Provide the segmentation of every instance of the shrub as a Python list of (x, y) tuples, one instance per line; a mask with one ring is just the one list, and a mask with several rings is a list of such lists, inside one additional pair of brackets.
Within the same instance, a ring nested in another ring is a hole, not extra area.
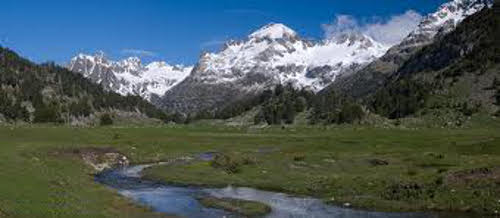
[(299, 161), (304, 161), (305, 159), (305, 155), (303, 154), (294, 154), (293, 159), (293, 160), (298, 162)]
[(44, 123), (48, 122), (61, 123), (62, 121), (59, 116), (59, 112), (57, 108), (54, 106), (47, 106), (43, 107), (40, 107), (36, 109), (35, 114), (35, 122), (38, 123)]
[(356, 104), (347, 104), (345, 105), (344, 105), (341, 112), (340, 111), (339, 119), (338, 123), (354, 123), (354, 121), (358, 121), (362, 119), (364, 117), (364, 113), (363, 110), (360, 105)]
[(257, 159), (254, 157), (249, 156), (245, 155), (246, 156), (243, 156), (241, 163), (244, 165), (253, 165), (257, 164)]
[(110, 114), (106, 113), (107, 114), (103, 114), (100, 118), (100, 125), (103, 126), (111, 125), (113, 124), (113, 120)]
[(232, 157), (225, 154), (216, 154), (214, 158), (210, 163), (210, 164), (212, 167), (224, 170), (226, 173), (230, 174), (234, 174), (239, 172), (240, 170), (239, 168), (240, 164)]
[(387, 200), (411, 200), (420, 199), (424, 196), (425, 192), (423, 185), (416, 183), (395, 183), (397, 184), (392, 184), (387, 187), (384, 193), (382, 193), (382, 197)]

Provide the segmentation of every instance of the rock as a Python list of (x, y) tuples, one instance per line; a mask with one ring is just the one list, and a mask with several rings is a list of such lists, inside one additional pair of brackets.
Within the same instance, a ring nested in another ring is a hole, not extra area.
[(368, 161), (370, 162), (369, 163), (373, 166), (384, 166), (389, 165), (388, 161), (383, 160), (379, 159), (372, 159)]
[(94, 168), (95, 171), (100, 172), (105, 171), (103, 170), (109, 169), (128, 166), (130, 162), (127, 157), (118, 151), (112, 148), (81, 148), (73, 150), (73, 154), (77, 155), (88, 165)]

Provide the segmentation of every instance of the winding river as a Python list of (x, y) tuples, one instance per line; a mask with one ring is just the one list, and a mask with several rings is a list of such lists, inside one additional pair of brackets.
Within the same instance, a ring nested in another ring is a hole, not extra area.
[(238, 188), (234, 187), (220, 188), (178, 187), (154, 182), (141, 179), (141, 171), (146, 168), (153, 166), (151, 165), (139, 165), (120, 169), (110, 170), (98, 174), (95, 178), (96, 182), (100, 183), (117, 190), (121, 194), (140, 204), (150, 207), (155, 211), (184, 217), (201, 218), (206, 218), (239, 217), (238, 215), (222, 210), (207, 208), (201, 205), (196, 199), (201, 196), (211, 196), (219, 198), (229, 198), (256, 201), (269, 205), (273, 211), (266, 217), (273, 218), (302, 218), (329, 217), (354, 218), (363, 217), (376, 218), (381, 217), (398, 218), (439, 217), (435, 214), (425, 213), (394, 213), (374, 212), (350, 209), (324, 204), (321, 200), (312, 198), (295, 197), (285, 194), (258, 190), (250, 188)]

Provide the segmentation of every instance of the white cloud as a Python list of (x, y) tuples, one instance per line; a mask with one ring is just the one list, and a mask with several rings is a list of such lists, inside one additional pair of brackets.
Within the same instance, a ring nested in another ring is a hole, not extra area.
[(325, 38), (331, 38), (337, 35), (347, 32), (355, 32), (360, 31), (360, 25), (356, 19), (352, 16), (348, 15), (337, 15), (333, 23), (329, 24), (323, 24), (322, 27), (325, 33)]
[(155, 57), (158, 55), (154, 52), (144, 50), (136, 49), (124, 49), (120, 52), (124, 55), (129, 55), (145, 57)]
[(330, 38), (336, 35), (347, 32), (361, 32), (366, 34), (378, 41), (386, 44), (393, 45), (398, 43), (412, 31), (416, 28), (420, 21), (422, 20), (423, 16), (413, 10), (409, 10), (402, 14), (393, 16), (388, 19), (382, 19), (375, 17), (371, 18), (371, 21), (363, 22), (350, 15), (337, 15), (333, 23), (322, 25), (326, 38)]

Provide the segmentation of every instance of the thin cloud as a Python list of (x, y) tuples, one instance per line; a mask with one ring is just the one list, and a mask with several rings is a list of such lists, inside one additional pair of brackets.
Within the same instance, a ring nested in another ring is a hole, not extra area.
[(363, 22), (356, 18), (350, 15), (337, 15), (333, 23), (322, 25), (325, 35), (327, 39), (346, 32), (360, 32), (368, 35), (380, 42), (390, 45), (397, 44), (413, 30), (415, 29), (424, 16), (415, 11), (409, 10), (403, 14), (395, 15), (385, 20), (376, 17), (372, 17), (371, 21)]
[(120, 52), (124, 55), (129, 55), (145, 57), (155, 57), (158, 55), (155, 52), (143, 50), (137, 49), (124, 49)]

